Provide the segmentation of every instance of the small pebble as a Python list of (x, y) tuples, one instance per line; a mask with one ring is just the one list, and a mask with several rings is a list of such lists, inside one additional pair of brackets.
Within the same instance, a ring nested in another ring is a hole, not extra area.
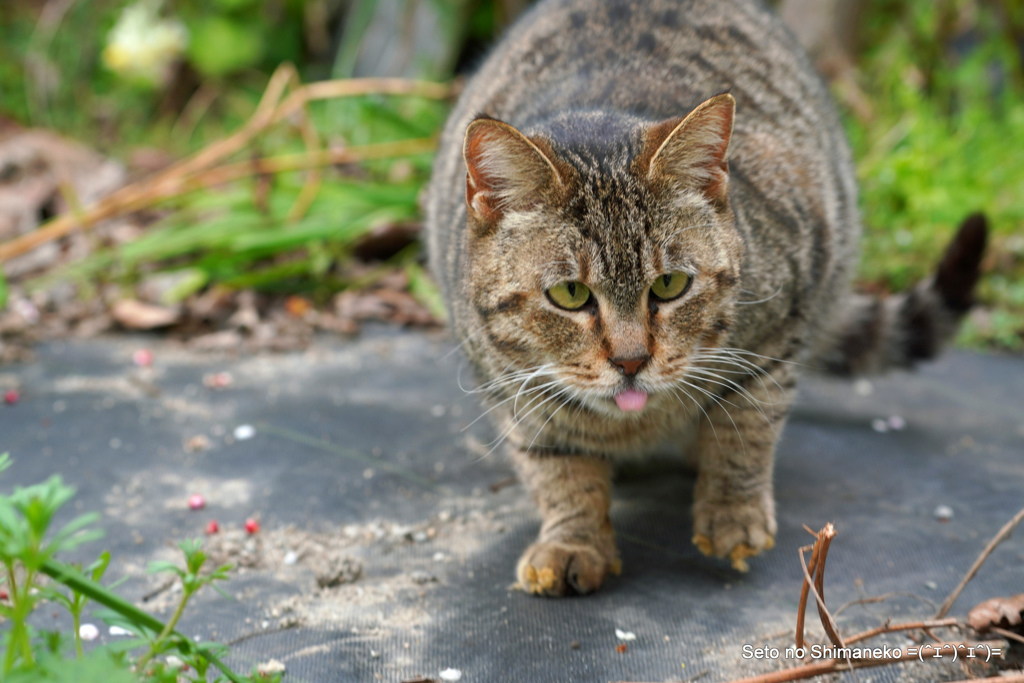
[(904, 418), (898, 415), (893, 415), (888, 418), (888, 424), (889, 428), (895, 431), (899, 431), (903, 430), (906, 426), (906, 422)]
[(415, 570), (410, 573), (410, 579), (415, 583), (420, 585), (436, 581), (436, 577), (423, 570)]
[(151, 351), (147, 349), (138, 349), (133, 353), (132, 358), (134, 364), (141, 367), (150, 367), (153, 362), (153, 355)]
[(446, 411), (444, 406), (440, 404), (435, 404), (431, 409), (431, 414), (435, 417), (443, 417)]
[(12, 301), (12, 309), (16, 312), (29, 324), (34, 324), (39, 321), (40, 314), (37, 306), (27, 299), (19, 298)]
[(575, 640), (570, 643), (570, 648), (574, 650), (579, 650), (581, 647), (581, 643), (577, 640)]
[(939, 505), (934, 510), (933, 514), (936, 519), (942, 522), (946, 522), (953, 518), (954, 512), (950, 506), (946, 505)]
[(246, 520), (244, 527), (246, 532), (251, 535), (256, 533), (260, 530), (260, 526), (257, 520), (250, 518)]
[(888, 432), (890, 428), (886, 419), (879, 418), (872, 420), (871, 425), (873, 430), (879, 433), (884, 433)]
[(174, 655), (168, 655), (165, 657), (165, 661), (168, 667), (172, 669), (179, 670), (183, 669), (185, 666), (185, 662), (180, 658)]
[(938, 588), (938, 584), (936, 582), (932, 581), (926, 581), (924, 584), (925, 587), (930, 590), (935, 590)]
[(461, 670), (450, 668), (440, 671), (440, 678), (444, 681), (457, 681), (462, 678), (462, 674)]
[(255, 429), (252, 425), (244, 424), (236, 427), (233, 433), (234, 438), (237, 440), (245, 440), (253, 438), (255, 435)]
[(0, 600), (6, 600), (10, 597), (8, 593), (5, 589), (1, 588), (0, 587)]
[(99, 637), (99, 630), (94, 624), (86, 623), (79, 626), (79, 635), (82, 640), (87, 641), (92, 641)]
[(209, 388), (220, 389), (230, 386), (233, 382), (233, 376), (227, 372), (218, 372), (204, 375), (203, 380), (203, 384)]
[(636, 640), (636, 634), (632, 632), (620, 630), (616, 627), (615, 632), (617, 638), (624, 641), (631, 641)]
[(210, 520), (207, 524), (204, 532), (208, 535), (213, 535), (219, 533), (219, 523), (215, 520)]
[(363, 474), (363, 478), (367, 480), (372, 479), (375, 474), (374, 470), (372, 468), (368, 468), (364, 470)]
[(423, 543), (429, 540), (429, 536), (427, 532), (420, 530), (422, 531), (417, 531), (412, 534), (412, 540), (417, 543)]
[(20, 398), (20, 395), (18, 391), (14, 389), (9, 389), (4, 394), (4, 402), (9, 405), (13, 405), (19, 402)]
[(854, 382), (853, 386), (855, 393), (861, 396), (870, 396), (873, 392), (873, 385), (868, 379), (859, 379)]
[(118, 626), (109, 626), (109, 634), (112, 636), (134, 636), (135, 634), (128, 630)]
[(370, 649), (370, 657), (375, 659), (380, 657), (382, 652), (375, 650)]
[(437, 562), (441, 562), (445, 561), (446, 557), (443, 552), (438, 551), (434, 553), (432, 557), (433, 561)]
[(257, 668), (259, 675), (264, 676), (275, 673), (284, 673), (286, 669), (285, 665), (281, 662), (275, 659), (272, 659), (267, 662), (257, 666)]
[(298, 554), (294, 551), (288, 551), (283, 560), (284, 565), (295, 565), (298, 561)]
[(205, 498), (199, 494), (194, 494), (189, 497), (188, 501), (188, 505), (191, 510), (200, 510), (206, 507), (206, 503)]

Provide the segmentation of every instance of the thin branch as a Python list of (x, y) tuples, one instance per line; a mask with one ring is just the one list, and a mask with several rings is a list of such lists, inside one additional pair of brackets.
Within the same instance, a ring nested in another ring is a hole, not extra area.
[[(795, 645), (798, 648), (802, 648), (804, 644), (805, 621), (806, 607), (807, 600), (812, 583), (808, 576), (803, 581), (798, 605), (796, 626)], [(798, 549), (802, 556), (803, 552), (810, 548), (812, 553), (808, 566), (808, 575), (812, 573), (816, 570), (818, 558), (818, 545), (816, 541), (813, 546), (804, 546)]]
[(997, 546), (1007, 539), (1024, 518), (1024, 509), (1021, 509), (1010, 521), (1006, 523), (987, 545), (957, 586), (943, 602), (934, 618), (939, 619), (946, 615), (966, 585), (975, 575), (982, 565)]
[[(989, 679), (994, 683), (1024, 683), (1024, 673), (1019, 673), (1015, 674), (1005, 675), (993, 677)], [(986, 680), (984, 679), (965, 679), (960, 681), (950, 682), (953, 683), (978, 683), (979, 680)]]
[[(143, 208), (155, 197), (161, 200), (184, 192), (171, 189), (187, 186), (186, 180), (192, 180), (226, 158), (245, 148), (256, 136), (277, 122), (297, 113), (313, 100), (374, 94), (404, 95), (446, 100), (456, 91), (452, 85), (402, 79), (380, 78), (354, 79), (321, 82), (298, 87), (282, 101), (286, 88), (296, 79), (294, 66), (285, 63), (274, 72), (254, 113), (242, 128), (152, 177), (124, 187), (101, 199), (79, 215), (63, 214), (36, 230), (0, 245), (0, 264), (43, 244), (61, 238), (78, 228), (87, 229), (97, 222)], [(335, 151), (320, 150), (308, 127), (302, 130), (308, 158), (330, 158)], [(310, 176), (303, 195), (293, 208), (293, 218), (303, 213), (316, 185), (316, 176)], [(328, 163), (345, 163), (329, 160), (288, 170), (313, 169)]]
[[(852, 658), (847, 662), (842, 660), (830, 659), (750, 677), (728, 681), (727, 683), (786, 683), (849, 670), (879, 666), (909, 661), (919, 661), (916, 648), (912, 654), (907, 647), (899, 650), (893, 650), (893, 654), (899, 653), (898, 657), (885, 658), (881, 657), (872, 657)], [(977, 649), (987, 647), (1002, 648), (1005, 643), (998, 641), (975, 643), (955, 641), (934, 644), (934, 651), (938, 652), (948, 646), (954, 647), (959, 652), (966, 653), (971, 648)], [(999, 683), (1024, 683), (1024, 675), (998, 679)], [(924, 654), (923, 659), (928, 659), (930, 655)]]
[(837, 616), (852, 606), (879, 603), (894, 597), (901, 596), (911, 597), (923, 603), (929, 607), (934, 608), (935, 604), (933, 601), (908, 591), (894, 591), (883, 594), (854, 600), (845, 603), (833, 611), (833, 616)]
[(881, 634), (907, 630), (924, 629), (961, 626), (960, 622), (954, 617), (951, 617), (939, 620), (927, 620), (896, 624), (887, 623), (881, 626), (870, 629), (853, 635), (846, 638), (845, 642), (847, 646), (853, 643), (868, 639)]
[(9, 241), (0, 245), (0, 263), (19, 256), (42, 244), (64, 236), (80, 225), (89, 225), (150, 206), (155, 203), (214, 185), (261, 173), (277, 173), (302, 170), (321, 166), (395, 157), (430, 152), (436, 147), (436, 139), (428, 138), (376, 144), (344, 149), (321, 150), (313, 154), (307, 153), (283, 155), (249, 162), (241, 162), (213, 168), (187, 175), (171, 176), (159, 182), (145, 182), (129, 186), (102, 199), (82, 214), (80, 219), (67, 213), (58, 217), (40, 229)]
[(800, 549), (798, 554), (805, 577), (805, 585), (809, 586), (815, 597), (821, 622), (831, 642), (839, 647), (843, 647), (842, 639), (838, 634), (836, 625), (831, 615), (828, 611), (818, 587), (823, 584), (823, 575), (822, 571), (830, 542), (835, 535), (833, 524), (829, 523), (817, 533), (817, 540), (814, 547), (817, 551), (818, 558), (816, 579), (811, 577), (808, 566), (803, 554), (805, 547)]
[(1017, 642), (1024, 643), (1024, 636), (1013, 631), (994, 626), (990, 626), (988, 630), (989, 631), (1003, 637)]
[(831, 540), (836, 536), (833, 524), (829, 523), (818, 533), (818, 542), (821, 546), (815, 576), (816, 595), (819, 615), (822, 625), (833, 644), (843, 647), (844, 643), (839, 633), (835, 620), (825, 605), (823, 581), (827, 556)]

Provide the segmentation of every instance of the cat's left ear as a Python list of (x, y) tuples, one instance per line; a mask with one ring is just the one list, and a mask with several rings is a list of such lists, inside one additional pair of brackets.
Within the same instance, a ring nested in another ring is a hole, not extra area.
[(683, 119), (672, 119), (652, 126), (648, 131), (647, 146), (653, 150), (647, 174), (649, 180), (669, 179), (688, 189), (696, 189), (718, 205), (724, 203), (727, 196), (729, 172), (727, 155), (732, 132), (735, 110), (735, 98), (727, 93), (712, 98), (702, 103)]

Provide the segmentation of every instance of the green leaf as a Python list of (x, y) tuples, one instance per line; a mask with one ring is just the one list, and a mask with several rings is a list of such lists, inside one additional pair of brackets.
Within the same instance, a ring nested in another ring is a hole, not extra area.
[(161, 560), (159, 561), (151, 561), (148, 565), (146, 571), (151, 574), (162, 573), (172, 573), (180, 577), (185, 577), (185, 571), (173, 563), (168, 561)]
[(9, 296), (9, 291), (7, 282), (2, 268), (0, 268), (0, 312), (6, 308)]
[(243, 69), (252, 67), (258, 64), (263, 55), (263, 43), (264, 37), (256, 25), (233, 20), (222, 16), (215, 15), (202, 18), (190, 28), (192, 35), (189, 47), (189, 57), (191, 62), (202, 75), (213, 78), (220, 78)]

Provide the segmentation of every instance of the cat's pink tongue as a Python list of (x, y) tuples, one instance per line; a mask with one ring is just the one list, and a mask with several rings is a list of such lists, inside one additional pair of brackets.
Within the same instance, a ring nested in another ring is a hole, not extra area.
[(614, 396), (616, 403), (621, 410), (625, 412), (634, 412), (642, 410), (645, 406), (647, 401), (647, 393), (633, 389), (628, 389), (619, 393)]

